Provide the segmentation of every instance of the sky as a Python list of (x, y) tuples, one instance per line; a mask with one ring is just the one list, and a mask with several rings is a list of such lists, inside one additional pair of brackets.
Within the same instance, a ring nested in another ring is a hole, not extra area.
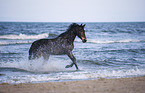
[(145, 0), (0, 0), (0, 21), (29, 22), (141, 22), (145, 22)]

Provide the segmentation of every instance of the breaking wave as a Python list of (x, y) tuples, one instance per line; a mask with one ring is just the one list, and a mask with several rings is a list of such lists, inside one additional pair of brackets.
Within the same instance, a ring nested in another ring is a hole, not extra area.
[(22, 40), (33, 39), (37, 39), (46, 38), (50, 35), (47, 33), (46, 33), (35, 35), (28, 35), (20, 33), (19, 35), (13, 35), (15, 34), (7, 35), (0, 35), (0, 39), (11, 39), (14, 40), (12, 39)]
[(28, 44), (33, 42), (31, 41), (9, 41), (5, 42), (0, 42), (0, 45), (6, 45), (19, 44)]
[[(118, 40), (114, 41), (116, 40), (113, 41), (113, 40), (104, 41), (106, 40), (97, 40), (94, 39), (86, 41), (89, 43), (101, 44), (105, 44), (118, 43), (124, 43), (137, 42), (145, 42), (145, 40), (134, 40), (130, 39)], [(77, 39), (78, 40), (74, 40), (77, 42), (81, 42), (81, 40)]]
[[(75, 68), (72, 68), (68, 69), (64, 68), (67, 63), (68, 62), (66, 62), (59, 64), (62, 61), (58, 61), (57, 59), (50, 60), (48, 64), (44, 65), (42, 65), (42, 61), (40, 60), (33, 62), (32, 61), (32, 65), (29, 64), (31, 63), (24, 59), (20, 62), (9, 62), (1, 64), (0, 69), (1, 70), (7, 71), (7, 75), (3, 75), (0, 80), (0, 83), (8, 83), (12, 84), (25, 83), (33, 82), (37, 83), (49, 81), (57, 81), (74, 80), (86, 80), (104, 78), (117, 78), (128, 77), (139, 76), (143, 76), (145, 73), (145, 69), (143, 68), (133, 67), (135, 68), (125, 69), (121, 68), (117, 70), (116, 69), (108, 68), (99, 68), (99, 67), (92, 71), (88, 70), (81, 69), (80, 71), (75, 71)], [(80, 65), (80, 67), (83, 67), (83, 65)], [(12, 73), (8, 71), (12, 71), (14, 73)], [(36, 73), (35, 74), (31, 75), (32, 73)], [(8, 75), (10, 76), (7, 76)]]
[[(109, 41), (93, 40), (89, 40), (87, 41), (88, 43), (101, 44), (106, 44), (119, 43), (124, 43), (137, 42), (145, 42), (145, 40), (135, 40), (128, 39), (124, 40), (112, 41), (111, 40)], [(27, 39), (25, 41), (20, 40), (22, 41), (1, 41), (0, 44), (1, 45), (5, 45), (18, 44), (29, 44), (33, 42), (35, 40), (32, 40), (32, 38), (35, 39), (41, 39), (41, 37), (37, 37), (33, 38), (35, 37), (31, 37), (31, 40), (27, 40)], [(77, 40), (74, 41), (78, 42), (83, 42), (81, 40), (77, 39)], [(26, 37), (28, 38), (30, 36)], [(44, 37), (42, 37), (42, 38), (46, 38)], [(0, 38), (1, 39), (1, 36)], [(9, 38), (9, 37), (8, 36), (8, 38)]]

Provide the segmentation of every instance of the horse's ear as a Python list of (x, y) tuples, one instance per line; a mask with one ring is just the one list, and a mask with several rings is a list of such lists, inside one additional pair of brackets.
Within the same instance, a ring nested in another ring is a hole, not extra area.
[(79, 26), (82, 27), (82, 24)]
[(84, 24), (83, 26), (84, 28), (86, 24)]

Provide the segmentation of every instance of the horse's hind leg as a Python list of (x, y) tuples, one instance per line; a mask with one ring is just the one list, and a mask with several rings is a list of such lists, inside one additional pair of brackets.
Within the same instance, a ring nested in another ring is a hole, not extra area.
[(34, 52), (29, 52), (29, 60), (39, 59), (42, 55), (43, 54), (39, 51), (40, 52), (36, 51)]
[(31, 60), (39, 59), (41, 56), (42, 55), (34, 54), (31, 56)]
[(43, 54), (44, 62), (43, 60), (43, 65), (47, 64), (47, 62), (49, 58), (50, 55), (46, 54)]

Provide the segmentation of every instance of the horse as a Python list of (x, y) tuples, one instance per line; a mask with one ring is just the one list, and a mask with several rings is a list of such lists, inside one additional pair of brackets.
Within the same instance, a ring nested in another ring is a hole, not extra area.
[(68, 56), (72, 61), (72, 63), (71, 64), (66, 66), (65, 68), (68, 68), (73, 66), (74, 64), (77, 70), (80, 68), (78, 68), (76, 59), (73, 54), (72, 51), (74, 47), (74, 44), (73, 43), (77, 35), (80, 38), (84, 44), (87, 41), (84, 28), (85, 27), (85, 23), (83, 26), (83, 24), (79, 25), (76, 23), (72, 23), (65, 32), (61, 34), (55, 38), (49, 39), (40, 39), (33, 42), (29, 50), (29, 60), (32, 60), (40, 58), (42, 56), (43, 56), (44, 62), (45, 64), (48, 60), (50, 55), (64, 55), (64, 54), (68, 55)]

